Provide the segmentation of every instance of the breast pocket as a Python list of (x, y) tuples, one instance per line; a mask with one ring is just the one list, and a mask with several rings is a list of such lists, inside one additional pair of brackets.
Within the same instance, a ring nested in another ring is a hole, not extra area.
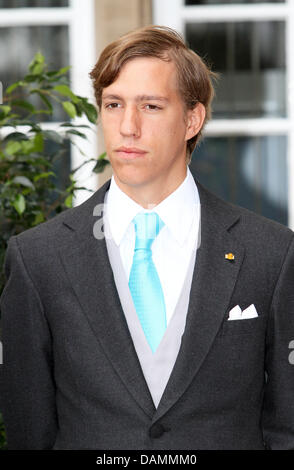
[(228, 335), (251, 335), (260, 333), (265, 331), (267, 322), (267, 315), (260, 315), (257, 317), (248, 319), (234, 320), (224, 320), (223, 325), (220, 332), (221, 336)]

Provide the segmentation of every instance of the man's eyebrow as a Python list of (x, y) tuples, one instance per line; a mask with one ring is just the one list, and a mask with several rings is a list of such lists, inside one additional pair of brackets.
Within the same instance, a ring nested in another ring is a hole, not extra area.
[[(168, 98), (162, 96), (156, 95), (147, 95), (143, 94), (145, 95), (139, 95), (135, 97), (135, 101), (137, 102), (146, 101), (155, 101), (168, 102)], [(104, 94), (106, 95), (102, 95), (102, 100), (112, 99), (113, 100), (123, 100), (123, 98), (118, 95), (112, 94)]]
[(102, 95), (102, 100), (108, 99), (121, 100), (122, 98), (120, 96), (112, 94), (105, 94), (107, 95)]
[(140, 95), (136, 97), (136, 101), (158, 101), (167, 102), (168, 100), (167, 98), (162, 96), (156, 95)]

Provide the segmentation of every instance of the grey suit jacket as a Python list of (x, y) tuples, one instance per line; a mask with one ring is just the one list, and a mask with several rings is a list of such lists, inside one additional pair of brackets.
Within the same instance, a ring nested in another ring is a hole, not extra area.
[[(294, 367), (289, 360), (289, 342), (294, 339), (294, 251), (293, 232), (285, 227), (218, 199), (197, 183), (201, 205), (201, 245), (197, 253), (185, 329), (177, 359), (157, 409), (155, 408), (141, 369), (120, 303), (107, 253), (105, 239), (97, 240), (93, 235), (93, 226), (97, 218), (93, 216), (94, 206), (103, 203), (109, 181), (84, 203), (10, 239), (5, 264), (7, 283), (1, 298), (3, 358), (1, 369), (1, 403), (10, 449), (184, 449), (294, 449)], [(228, 322), (228, 311), (237, 304), (243, 309), (253, 303), (259, 314), (258, 318)], [(224, 255), (231, 252), (236, 256), (233, 261), (227, 260)]]

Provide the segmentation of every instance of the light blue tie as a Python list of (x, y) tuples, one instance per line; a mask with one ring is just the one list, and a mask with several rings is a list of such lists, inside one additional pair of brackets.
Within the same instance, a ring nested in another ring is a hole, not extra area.
[(165, 303), (162, 288), (158, 274), (152, 259), (152, 255), (151, 246), (154, 240), (164, 225), (158, 214), (153, 212), (149, 213), (140, 213), (133, 219), (136, 235), (133, 263), (131, 268), (129, 280), (129, 286), (135, 307), (145, 335), (153, 353), (154, 353), (158, 346), (166, 329), (166, 318)]

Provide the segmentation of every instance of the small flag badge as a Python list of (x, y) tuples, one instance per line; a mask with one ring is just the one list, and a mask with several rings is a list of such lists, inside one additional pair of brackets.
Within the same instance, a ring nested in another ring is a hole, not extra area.
[(235, 259), (235, 255), (232, 253), (226, 253), (225, 255), (225, 259), (227, 259), (231, 261)]

